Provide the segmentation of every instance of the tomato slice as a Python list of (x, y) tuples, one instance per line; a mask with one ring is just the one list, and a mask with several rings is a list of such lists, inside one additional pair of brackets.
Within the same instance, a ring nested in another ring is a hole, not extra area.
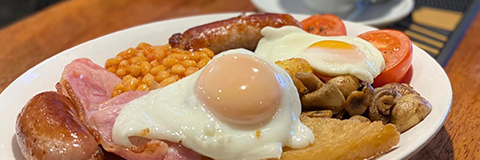
[(313, 15), (310, 17), (302, 21), (301, 23), (303, 30), (304, 30), (310, 33), (319, 35), (324, 36), (345, 36), (347, 32), (344, 24), (341, 19), (334, 15), (330, 14), (320, 14), (316, 15)]
[(369, 42), (378, 49), (382, 53), (385, 60), (385, 70), (378, 76), (374, 80), (373, 86), (378, 87), (382, 86), (385, 84), (393, 82), (400, 82), (407, 72), (411, 65), (412, 57), (412, 43), (407, 35), (402, 32), (394, 30), (374, 30), (362, 34), (357, 37), (364, 39)]

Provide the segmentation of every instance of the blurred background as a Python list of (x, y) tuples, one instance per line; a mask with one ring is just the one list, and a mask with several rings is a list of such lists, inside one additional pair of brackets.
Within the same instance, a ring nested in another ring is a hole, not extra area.
[(27, 16), (46, 7), (61, 1), (62, 0), (0, 0), (0, 28), (2, 28), (11, 23)]

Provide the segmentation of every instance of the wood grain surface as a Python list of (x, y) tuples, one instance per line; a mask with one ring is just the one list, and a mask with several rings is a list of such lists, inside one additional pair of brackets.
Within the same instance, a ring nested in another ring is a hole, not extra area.
[[(13, 80), (30, 68), (42, 61), (64, 50), (84, 42), (109, 33), (145, 23), (168, 19), (202, 14), (245, 11), (255, 11), (254, 7), (249, 0), (72, 0), (59, 3), (22, 20), (8, 26), (0, 30), (0, 68), (4, 71), (0, 76), (0, 92), (4, 90)], [(451, 110), (441, 130), (423, 149), (414, 155), (411, 159), (480, 159), (480, 49), (480, 17), (478, 13), (445, 69), (451, 81), (453, 90), (453, 98)]]

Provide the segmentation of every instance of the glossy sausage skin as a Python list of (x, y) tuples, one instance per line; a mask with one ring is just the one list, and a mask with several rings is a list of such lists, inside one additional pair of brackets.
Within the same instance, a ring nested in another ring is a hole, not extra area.
[(238, 48), (243, 48), (254, 51), (259, 41), (262, 37), (260, 33), (261, 29), (267, 26), (278, 28), (283, 26), (290, 25), (300, 27), (300, 23), (290, 15), (286, 14), (276, 14), (266, 13), (264, 14), (255, 14), (248, 16), (243, 15), (233, 18), (214, 22), (189, 29), (182, 34), (178, 33), (171, 36), (169, 40), (169, 43), (172, 47), (189, 50), (198, 50), (202, 48), (209, 48), (216, 54), (226, 50)]
[(74, 105), (69, 98), (56, 92), (43, 92), (35, 96), (26, 104), (17, 118), (16, 131), (16, 137), (19, 146), (25, 159), (67, 159), (72, 160), (79, 159), (104, 159), (104, 156), (94, 137), (88, 131), (78, 118), (78, 116), (74, 109)]

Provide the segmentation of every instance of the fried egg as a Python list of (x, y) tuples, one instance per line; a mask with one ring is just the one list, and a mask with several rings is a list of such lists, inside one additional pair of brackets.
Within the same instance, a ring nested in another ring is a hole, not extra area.
[(332, 76), (344, 75), (349, 74), (369, 83), (373, 83), (373, 79), (381, 73), (385, 67), (385, 61), (380, 51), (367, 41), (357, 37), (345, 36), (325, 37), (308, 33), (297, 27), (289, 26), (285, 26), (281, 28), (264, 27), (260, 32), (264, 37), (260, 40), (254, 54), (260, 55), (270, 60), (274, 61), (283, 60), (295, 57), (307, 60), (315, 71), (325, 75)]
[(284, 146), (296, 149), (306, 147), (314, 141), (314, 136), (311, 130), (300, 122), (301, 105), (297, 91), (291, 79), (286, 71), (272, 62), (245, 49), (236, 49), (217, 54), (209, 64), (195, 73), (161, 89), (151, 91), (146, 95), (132, 101), (127, 104), (116, 119), (113, 129), (112, 138), (115, 143), (127, 146), (133, 145), (129, 137), (138, 136), (153, 139), (165, 140), (179, 143), (205, 156), (215, 159), (255, 159), (280, 158)]

